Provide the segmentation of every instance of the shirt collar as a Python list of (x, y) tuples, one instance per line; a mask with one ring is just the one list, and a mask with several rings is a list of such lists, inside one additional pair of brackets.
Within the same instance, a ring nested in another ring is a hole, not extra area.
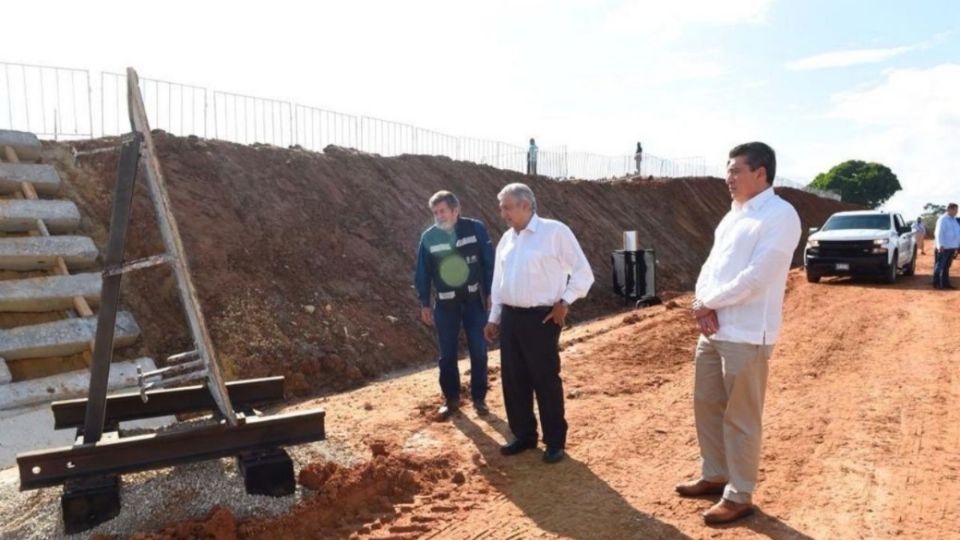
[(739, 211), (747, 211), (759, 209), (774, 196), (775, 192), (772, 185), (746, 202), (741, 204), (734, 201), (733, 204), (733, 209)]
[(531, 234), (536, 232), (541, 220), (535, 212), (531, 218), (527, 225), (523, 230), (519, 231), (513, 230), (515, 236), (519, 236), (520, 233), (524, 231), (529, 231)]

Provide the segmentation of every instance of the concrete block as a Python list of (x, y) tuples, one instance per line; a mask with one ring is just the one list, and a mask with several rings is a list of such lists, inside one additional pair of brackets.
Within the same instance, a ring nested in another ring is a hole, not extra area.
[(33, 185), (39, 195), (55, 195), (60, 189), (61, 180), (57, 171), (53, 166), (45, 164), (26, 164), (0, 163), (0, 194), (9, 194), (21, 191), (21, 183), (26, 182)]
[[(0, 331), (0, 356), (9, 360), (65, 356), (89, 350), (89, 343), (94, 340), (98, 318), (94, 317), (68, 319), (35, 325), (14, 328)], [(130, 312), (120, 311), (117, 317), (114, 347), (118, 348), (132, 345), (140, 335), (140, 329)]]
[[(90, 374), (88, 370), (79, 370), (46, 377), (15, 382), (0, 387), (0, 410), (4, 410), (60, 400), (84, 397), (88, 394)], [(137, 386), (137, 365), (147, 371), (155, 369), (155, 362), (149, 358), (142, 358), (135, 361), (115, 362), (110, 367), (108, 390)]]
[(46, 312), (73, 308), (73, 297), (82, 296), (91, 304), (99, 302), (103, 276), (99, 273), (85, 273), (66, 276), (48, 276), (16, 280), (0, 281), (0, 312)]
[(9, 200), (0, 200), (0, 232), (26, 232), (37, 229), (37, 219), (43, 220), (49, 232), (53, 234), (60, 234), (73, 232), (79, 227), (81, 216), (76, 204), (71, 201), (13, 199)]
[[(5, 482), (16, 484), (19, 478), (16, 463), (16, 455), (23, 452), (74, 445), (76, 434), (75, 429), (54, 430), (54, 418), (49, 402), (37, 405), (0, 411), (0, 486)], [(124, 429), (154, 429), (176, 423), (176, 417), (164, 417), (123, 423)], [(129, 389), (118, 389), (111, 394), (137, 391), (136, 387)]]
[(19, 160), (23, 162), (31, 161), (35, 161), (40, 158), (41, 146), (39, 139), (35, 134), (26, 132), (7, 130), (0, 130), (0, 147), (5, 146), (11, 146), (17, 153)]
[(92, 267), (96, 261), (98, 251), (93, 241), (88, 237), (72, 236), (61, 236), (41, 237), (22, 237), (0, 238), (0, 270), (7, 270), (24, 271), (54, 268), (58, 256), (62, 257), (69, 268), (77, 268), (82, 269)]

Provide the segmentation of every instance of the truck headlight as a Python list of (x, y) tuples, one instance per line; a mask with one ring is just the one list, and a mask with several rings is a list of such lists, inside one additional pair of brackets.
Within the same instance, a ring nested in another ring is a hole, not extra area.
[(886, 246), (887, 244), (887, 240), (883, 239), (877, 239), (872, 242), (876, 246)]
[(888, 251), (886, 247), (875, 247), (872, 251), (873, 254), (886, 254)]
[(807, 248), (815, 248), (819, 246), (819, 241), (815, 240), (808, 240), (807, 244)]

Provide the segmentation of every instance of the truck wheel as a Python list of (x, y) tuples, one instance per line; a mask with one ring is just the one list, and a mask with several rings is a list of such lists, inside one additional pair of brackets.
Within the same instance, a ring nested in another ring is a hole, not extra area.
[(905, 267), (903, 272), (904, 276), (912, 276), (915, 274), (917, 255), (917, 250), (916, 245), (913, 250), (912, 258), (906, 267)]
[(812, 283), (819, 283), (821, 279), (821, 276), (808, 270), (805, 273), (807, 282)]
[(889, 266), (887, 273), (885, 277), (885, 282), (889, 284), (895, 283), (897, 277), (898, 267), (897, 263), (898, 259), (898, 253), (899, 252), (895, 251), (892, 258), (892, 262)]

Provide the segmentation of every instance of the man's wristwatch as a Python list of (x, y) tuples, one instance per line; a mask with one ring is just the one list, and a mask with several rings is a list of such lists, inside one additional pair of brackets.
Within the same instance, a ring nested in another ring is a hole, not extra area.
[(705, 306), (702, 300), (698, 299), (695, 299), (690, 308), (694, 311), (698, 311), (704, 308)]

